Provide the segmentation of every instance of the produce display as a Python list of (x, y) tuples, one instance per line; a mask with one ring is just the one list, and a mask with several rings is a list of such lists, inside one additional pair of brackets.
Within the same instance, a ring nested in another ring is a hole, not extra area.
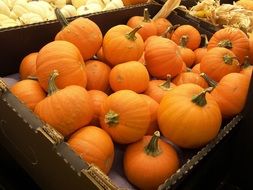
[(10, 27), (23, 25), (30, 24), (52, 20), (56, 19), (54, 11), (55, 8), (59, 8), (65, 17), (71, 17), (75, 16), (88, 14), (96, 12), (104, 11), (124, 7), (124, 4), (122, 0), (37, 0), (0, 0), (0, 29)]
[(209, 22), (217, 26), (231, 26), (237, 28), (239, 28), (246, 32), (250, 32), (249, 33), (253, 32), (253, 1), (251, 0), (239, 0), (232, 3), (234, 4), (222, 4), (221, 5), (220, 0), (201, 0), (203, 1), (198, 1), (198, 3), (194, 6), (189, 9), (190, 10), (184, 9), (191, 15)]
[[(103, 35), (98, 25), (94, 22), (87, 18), (77, 18), (71, 22), (66, 24), (62, 30), (55, 34), (55, 40), (46, 44), (37, 52), (31, 52), (23, 58), (19, 68), (20, 81), (13, 85), (10, 89), (17, 97), (41, 119), (53, 127), (62, 134), (70, 147), (84, 160), (99, 167), (105, 174), (109, 174), (116, 156), (115, 146), (124, 147), (123, 166), (123, 171), (128, 181), (134, 186), (140, 189), (156, 189), (178, 170), (182, 163), (178, 150), (189, 149), (199, 149), (206, 145), (216, 137), (222, 127), (222, 119), (230, 119), (242, 111), (245, 104), (252, 72), (252, 61), (250, 53), (253, 49), (253, 37), (247, 35), (238, 28), (227, 27), (218, 31), (209, 39), (191, 25), (172, 26), (168, 19), (156, 17), (150, 18), (148, 9), (144, 9), (144, 16), (133, 15), (126, 23), (114, 26)], [(205, 43), (200, 42), (204, 39)]]

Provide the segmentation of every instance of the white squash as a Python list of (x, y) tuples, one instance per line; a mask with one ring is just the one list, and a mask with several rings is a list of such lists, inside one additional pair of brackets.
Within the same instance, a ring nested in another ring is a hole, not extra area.
[(4, 3), (6, 2), (0, 1), (0, 14), (3, 14), (7, 16), (10, 16), (10, 10), (8, 6), (6, 6), (8, 5)]
[(102, 10), (105, 6), (104, 2), (101, 0), (87, 0), (85, 5), (92, 4), (99, 4), (101, 6)]
[(14, 5), (12, 11), (19, 17), (26, 13), (29, 13), (30, 12), (28, 6), (28, 4), (26, 0), (17, 0)]
[(10, 27), (17, 26), (20, 24), (14, 20), (9, 18), (8, 16), (7, 20), (5, 17), (1, 16), (0, 17), (0, 26), (1, 28), (5, 28)]
[(18, 17), (16, 13), (12, 11), (10, 13), (10, 18), (15, 20), (19, 18)]
[(85, 5), (86, 5), (86, 1), (88, 0), (71, 0), (72, 5), (77, 9), (82, 6)]
[(22, 23), (25, 24), (31, 24), (41, 22), (43, 22), (43, 18), (39, 15), (35, 13), (31, 13), (32, 12), (28, 13), (25, 13), (19, 18)]
[(75, 7), (72, 5), (66, 5), (62, 8), (61, 9), (62, 14), (66, 17), (70, 17), (75, 16), (77, 15), (77, 11)]
[(124, 7), (124, 5), (122, 1), (123, 0), (112, 0), (111, 2), (107, 4), (103, 10), (110, 10)]

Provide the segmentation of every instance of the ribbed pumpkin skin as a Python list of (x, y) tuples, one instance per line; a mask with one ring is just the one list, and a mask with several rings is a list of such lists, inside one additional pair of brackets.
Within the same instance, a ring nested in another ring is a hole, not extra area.
[(172, 26), (172, 25), (169, 20), (168, 20), (165, 18), (159, 17), (161, 18), (158, 18), (155, 20), (154, 21), (155, 24), (157, 29), (157, 35), (159, 36), (163, 34), (168, 28), (168, 27)]
[(33, 111), (36, 104), (43, 100), (46, 96), (46, 94), (40, 86), (38, 82), (33, 80), (25, 79), (27, 80), (24, 80), (20, 81), (12, 86), (10, 90), (16, 96), (29, 108)]
[(37, 104), (34, 111), (40, 118), (49, 124), (57, 130), (64, 136), (68, 136), (69, 135), (78, 129), (88, 124), (91, 120), (93, 116), (93, 109), (91, 101), (89, 96), (86, 90), (82, 87), (74, 85), (71, 85), (54, 93), (53, 95), (47, 97), (42, 101)]
[(144, 43), (142, 38), (137, 32), (135, 35), (137, 38), (133, 41), (126, 38), (125, 35), (129, 33), (133, 30), (132, 28), (126, 25), (117, 25), (108, 30), (104, 37), (102, 46), (103, 48), (103, 53), (106, 60), (112, 65), (117, 65), (117, 64), (129, 61), (138, 61), (142, 55), (143, 53), (144, 47)]
[(219, 81), (220, 81), (222, 77), (230, 73), (235, 72), (240, 72), (240, 67), (239, 63), (237, 59), (233, 59), (232, 63), (230, 64), (226, 64), (223, 58), (224, 56), (228, 55), (232, 57), (235, 57), (235, 54), (231, 51), (225, 48), (221, 47), (217, 47), (210, 49), (205, 55), (200, 63), (200, 71), (205, 73), (214, 80), (218, 82)]
[(109, 76), (111, 69), (109, 66), (104, 63), (100, 61), (94, 60), (90, 60), (86, 62), (87, 83), (86, 89), (89, 90), (100, 90), (105, 92), (105, 91), (109, 89)]
[(129, 145), (126, 150), (124, 156), (124, 170), (127, 177), (129, 181), (136, 185), (140, 189), (147, 190), (151, 190), (158, 189), (158, 186), (165, 182), (165, 180), (169, 178), (172, 174), (174, 174), (179, 167), (179, 159), (176, 152), (172, 147), (172, 146), (159, 139), (158, 142), (159, 149), (161, 150), (161, 154), (155, 157), (146, 154), (144, 150), (148, 144), (152, 136), (144, 136), (141, 140), (135, 143)]
[(179, 85), (189, 83), (193, 83), (198, 85), (203, 88), (207, 88), (208, 87), (208, 83), (200, 76), (201, 75), (196, 73), (190, 72), (185, 72), (181, 73), (175, 77), (172, 81), (172, 82), (178, 86)]
[(221, 80), (211, 93), (211, 94), (217, 102), (220, 108), (222, 115), (224, 118), (228, 118), (233, 116), (239, 113), (243, 110), (246, 100), (248, 92), (249, 84), (249, 78), (239, 73), (230, 73), (222, 78)]
[(151, 37), (145, 44), (145, 52), (144, 57), (145, 55), (146, 66), (151, 75), (160, 79), (164, 79), (169, 74), (173, 77), (180, 73), (182, 69), (183, 63), (179, 50), (179, 47), (172, 41), (168, 39), (160, 37)]
[(102, 33), (100, 29), (97, 25), (97, 24), (87, 18), (79, 17), (71, 22), (71, 23), (62, 30), (55, 35), (55, 40), (65, 40), (70, 42), (74, 44), (79, 50), (84, 60), (87, 60), (94, 56), (99, 49), (101, 47), (103, 38)]
[(145, 94), (152, 98), (153, 99), (158, 103), (160, 103), (162, 99), (165, 95), (167, 91), (176, 86), (175, 84), (171, 82), (170, 84), (170, 88), (165, 88), (160, 86), (165, 82), (167, 81), (163, 80), (150, 80), (149, 83), (148, 87), (144, 93)]
[(73, 150), (83, 159), (87, 162), (90, 163), (94, 164), (97, 166), (106, 174), (110, 171), (114, 158), (114, 145), (110, 137), (105, 131), (100, 128), (93, 126), (87, 126), (80, 129), (72, 135), (68, 141), (68, 143)]
[(22, 59), (19, 69), (20, 79), (22, 80), (27, 79), (28, 76), (36, 76), (36, 61), (38, 53), (39, 52), (33, 52), (35, 53), (31, 53), (27, 55)]
[(192, 26), (190, 25), (181, 25), (174, 31), (171, 37), (171, 40), (175, 42), (175, 43), (179, 45), (181, 40), (182, 36), (186, 36), (188, 37), (188, 41), (186, 47), (191, 49), (194, 50), (198, 48), (200, 44), (201, 40), (201, 36), (198, 30)]
[(194, 66), (191, 70), (193, 72), (199, 74), (201, 73), (200, 68), (200, 63), (199, 63), (195, 65)]
[(146, 68), (142, 63), (135, 61), (130, 61), (114, 66), (112, 69), (110, 73), (109, 79), (111, 88), (115, 91), (124, 90), (126, 90), (125, 89), (134, 91), (138, 93), (142, 93), (143, 92), (147, 89), (149, 81), (149, 74)]
[(166, 95), (161, 102), (158, 109), (158, 121), (160, 130), (162, 134), (174, 143), (179, 146), (185, 148), (197, 148), (201, 147), (206, 144), (211, 140), (217, 135), (221, 125), (221, 113), (218, 105), (213, 97), (208, 92), (205, 96), (208, 103), (203, 107), (201, 107), (192, 102), (191, 100), (194, 95), (198, 95), (204, 89), (197, 85), (188, 83), (178, 86), (168, 91)]
[(85, 69), (85, 64), (81, 55), (77, 47), (71, 43), (66, 41), (53, 41), (44, 46), (39, 52), (36, 63), (37, 76), (40, 84), (46, 92), (47, 90), (49, 77), (51, 72), (56, 69), (60, 75), (57, 79), (56, 82), (57, 87), (61, 89), (69, 85), (78, 85), (86, 88), (87, 80), (87, 75)]
[(245, 56), (247, 56), (249, 52), (249, 40), (247, 36), (244, 32), (239, 29), (235, 28), (227, 27), (228, 28), (221, 29), (214, 33), (208, 43), (207, 50), (209, 50), (213, 48), (218, 46), (219, 43), (223, 40), (229, 40), (232, 44), (232, 48), (229, 48), (235, 55), (239, 60), (240, 63), (243, 63)]
[[(126, 144), (134, 142), (142, 138), (145, 134), (149, 126), (150, 122), (150, 114), (149, 107), (145, 100), (138, 94), (130, 90), (120, 90), (110, 95), (104, 103), (101, 108), (100, 124), (103, 129), (108, 132), (114, 141), (122, 144)], [(119, 116), (117, 124), (106, 123), (106, 118), (111, 111), (115, 113)]]

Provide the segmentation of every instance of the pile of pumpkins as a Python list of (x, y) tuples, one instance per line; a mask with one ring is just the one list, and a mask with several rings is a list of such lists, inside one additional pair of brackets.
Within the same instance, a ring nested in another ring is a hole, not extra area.
[(253, 55), (253, 39), (240, 30), (228, 27), (217, 31), (204, 46), (200, 46), (201, 42), (201, 35), (197, 29), (190, 25), (172, 26), (170, 22), (164, 18), (151, 19), (146, 8), (143, 16), (132, 16), (126, 24), (117, 25), (111, 28), (103, 35), (97, 24), (87, 18), (78, 18), (71, 22), (55, 35), (55, 40), (47, 44), (37, 52), (32, 52), (24, 57), (20, 65), (20, 80), (11, 88), (11, 92), (15, 95), (40, 118), (60, 132), (74, 151), (87, 162), (97, 165), (104, 173), (109, 174), (114, 158), (114, 147), (116, 143), (126, 145), (123, 162), (125, 175), (129, 181), (140, 189), (155, 189), (180, 168), (180, 160), (175, 147), (190, 149), (201, 148), (217, 136), (223, 119), (229, 119), (242, 111), (246, 100), (252, 71)]
[(3, 28), (18, 26), (27, 24), (31, 24), (56, 19), (56, 17), (54, 13), (54, 9), (57, 8), (61, 9), (62, 12), (65, 17), (70, 17), (104, 11), (121, 8), (125, 6), (137, 4), (146, 2), (146, 0), (0, 0), (0, 29)]

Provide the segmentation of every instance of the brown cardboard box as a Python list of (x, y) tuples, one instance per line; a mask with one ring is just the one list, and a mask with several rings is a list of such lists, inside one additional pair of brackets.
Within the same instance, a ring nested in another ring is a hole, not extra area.
[[(125, 182), (126, 186), (119, 187), (119, 184), (115, 185), (117, 181), (103, 174), (95, 167), (85, 162), (72, 151), (59, 133), (43, 122), (38, 118), (15, 97), (8, 89), (5, 84), (1, 82), (0, 85), (0, 142), (29, 174), (42, 189), (50, 190), (63, 189), (109, 189), (135, 188), (125, 180), (123, 174), (119, 174), (120, 180)], [(0, 39), (1, 43), (0, 50), (0, 57), (2, 61), (0, 64), (0, 76), (4, 77), (11, 74), (17, 73), (21, 59), (27, 54), (31, 52), (37, 51), (45, 44), (53, 40), (55, 35), (60, 29), (60, 24), (56, 21), (49, 21), (51, 22), (41, 23), (19, 27), (0, 30)], [(182, 166), (173, 176), (160, 186), (160, 189), (172, 189), (189, 174), (201, 161), (204, 158), (223, 140), (244, 116), (240, 114), (235, 117), (223, 127), (216, 138), (206, 146), (199, 150), (188, 151), (180, 150), (183, 162)], [(162, 6), (155, 4), (145, 4), (117, 10), (113, 10), (105, 13), (100, 13), (86, 16), (98, 24), (104, 33), (111, 27), (117, 24), (125, 24), (130, 16), (137, 15), (142, 15), (144, 7), (148, 7), (151, 15), (153, 15), (159, 11)], [(185, 17), (179, 12), (173, 11), (169, 17), (170, 21), (175, 24), (189, 24), (193, 25), (199, 29), (201, 33), (205, 33), (210, 37), (212, 33), (208, 28), (201, 27), (199, 23)], [(122, 152), (120, 146), (118, 149), (119, 154)]]

